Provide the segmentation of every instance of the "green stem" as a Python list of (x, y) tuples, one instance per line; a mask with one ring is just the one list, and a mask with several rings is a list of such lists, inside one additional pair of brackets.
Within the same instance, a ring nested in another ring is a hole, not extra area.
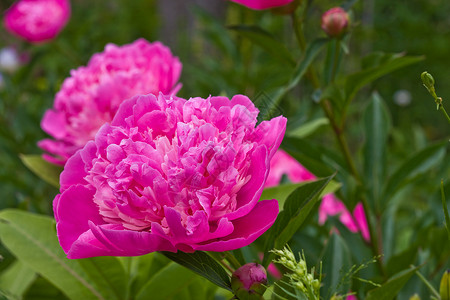
[[(354, 163), (346, 140), (342, 130), (343, 126), (339, 126), (335, 119), (328, 100), (326, 99), (319, 102), (332, 128), (340, 149), (344, 157), (352, 175), (360, 185), (362, 185), (362, 181)], [(371, 240), (370, 241), (371, 248), (375, 256), (380, 257), (382, 256), (382, 251), (381, 244), (378, 243), (378, 236), (374, 229), (374, 226), (370, 217), (371, 211), (366, 198), (362, 195), (361, 200), (363, 204), (364, 210), (369, 217), (367, 222)], [(294, 12), (291, 16), (293, 23), (295, 35), (299, 45), (300, 49), (304, 52), (306, 48), (306, 44), (303, 32), (303, 28), (299, 19)], [(320, 89), (320, 82), (316, 74), (314, 67), (310, 66), (308, 70), (309, 77), (315, 89)], [(386, 276), (385, 270), (381, 260), (377, 259), (377, 264), (382, 275)], [(337, 62), (334, 61), (333, 73), (332, 78), (333, 79), (337, 70)], [(333, 59), (339, 59), (340, 53)]]
[(415, 271), (416, 274), (421, 280), (430, 290), (433, 295), (439, 299), (440, 299), (440, 295), (431, 284), (419, 271)]
[(450, 123), (450, 118), (442, 104), (441, 104), (439, 108), (440, 108), (440, 109), (443, 113), (449, 123)]
[(234, 256), (231, 252), (225, 250), (224, 255), (227, 260), (231, 265), (234, 269), (237, 269), (242, 266), (241, 265), (237, 259)]

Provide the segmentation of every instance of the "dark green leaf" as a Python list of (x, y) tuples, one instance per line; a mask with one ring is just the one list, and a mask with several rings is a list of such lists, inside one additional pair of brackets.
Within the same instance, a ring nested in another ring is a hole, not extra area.
[(197, 251), (193, 253), (185, 253), (180, 251), (176, 253), (168, 252), (160, 252), (164, 255), (170, 259), (200, 275), (204, 277), (220, 287), (225, 288), (223, 289), (231, 290), (230, 277), (220, 264), (210, 256), (206, 253), (201, 251)]
[(413, 264), (417, 256), (418, 252), (417, 245), (412, 245), (411, 247), (404, 251), (390, 257), (386, 264), (386, 269), (388, 277), (389, 276), (391, 276), (401, 271), (406, 269)]
[[(280, 212), (274, 224), (264, 235), (266, 239), (264, 247), (265, 253), (273, 249), (282, 249), (284, 246), (300, 227), (303, 223), (317, 202), (319, 201), (321, 193), (335, 175), (333, 175), (326, 178), (304, 184), (299, 187), (293, 192), (289, 196), (284, 204), (283, 211)], [(263, 265), (266, 267), (272, 256), (273, 255), (269, 254), (264, 257)]]
[(241, 36), (246, 38), (266, 51), (271, 55), (276, 58), (292, 66), (295, 66), (295, 61), (290, 52), (284, 45), (284, 44), (277, 40), (268, 32), (257, 26), (237, 25), (233, 26), (228, 26), (228, 28), (236, 32)]
[(365, 144), (364, 147), (364, 165), (365, 185), (368, 191), (369, 197), (369, 202), (372, 206), (372, 208), (379, 208), (379, 199), (382, 186), (385, 181), (386, 165), (386, 147), (391, 120), (387, 109), (381, 97), (375, 92), (372, 96), (371, 101), (366, 109), (363, 117), (364, 121)]
[(394, 299), (403, 286), (405, 285), (418, 268), (411, 268), (403, 271), (391, 278), (384, 284), (382, 286), (372, 290), (367, 294), (366, 300), (389, 300)]
[(19, 260), (32, 269), (43, 276), (56, 286), (71, 299), (109, 299), (110, 294), (109, 291), (102, 291), (96, 287), (94, 282), (82, 268), (77, 260), (68, 260), (57, 240), (54, 220), (50, 217), (38, 215), (16, 210), (5, 210), (0, 213), (0, 234), (2, 241), (5, 245)]
[(273, 96), (275, 103), (279, 103), (284, 96), (291, 90), (296, 87), (307, 71), (314, 59), (319, 54), (322, 49), (330, 40), (321, 38), (323, 39), (318, 39), (313, 42), (308, 46), (306, 50), (303, 58), (295, 69), (291, 78), (288, 84), (284, 87), (275, 92)]
[(183, 290), (198, 277), (188, 269), (174, 262), (171, 262), (163, 268), (158, 271), (138, 293), (136, 299), (139, 300), (149, 299), (160, 300), (172, 299), (172, 297)]
[(20, 155), (20, 158), (25, 165), (35, 174), (42, 179), (48, 183), (58, 188), (59, 188), (59, 181), (60, 173), (62, 172), (63, 168), (60, 166), (52, 164), (46, 161), (39, 155)]
[(343, 282), (345, 273), (350, 270), (351, 264), (351, 259), (348, 247), (343, 239), (338, 234), (334, 233), (329, 239), (324, 252), (322, 260), (323, 282), (324, 287), (321, 290), (321, 295), (326, 299), (325, 295), (331, 296), (335, 291), (345, 295), (349, 288), (349, 282)]
[(404, 54), (400, 54), (392, 55), (388, 54), (390, 59), (381, 59), (382, 63), (378, 65), (353, 74), (346, 78), (345, 87), (345, 92), (347, 105), (351, 101), (357, 92), (365, 85), (381, 77), (394, 71), (407, 66), (419, 62), (425, 58), (422, 56), (405, 56)]
[(424, 149), (416, 153), (402, 163), (393, 173), (388, 180), (383, 193), (382, 199), (388, 200), (393, 197), (393, 194), (399, 189), (412, 180), (417, 176), (426, 172), (442, 160), (445, 154), (445, 149), (447, 145), (447, 141), (431, 145)]

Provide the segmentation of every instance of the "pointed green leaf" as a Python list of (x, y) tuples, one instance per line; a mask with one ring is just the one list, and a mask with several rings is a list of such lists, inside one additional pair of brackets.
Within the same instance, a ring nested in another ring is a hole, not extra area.
[[(334, 176), (334, 175), (299, 186), (295, 191), (291, 193), (284, 204), (283, 211), (280, 212), (273, 226), (264, 234), (266, 239), (264, 247), (266, 254), (269, 250), (276, 249), (282, 249), (303, 223), (319, 199), (322, 192)], [(264, 257), (263, 265), (266, 266), (272, 257), (274, 255), (270, 254)]]
[(381, 97), (375, 92), (372, 96), (371, 101), (366, 109), (363, 117), (364, 123), (365, 142), (364, 149), (364, 165), (365, 185), (368, 191), (369, 196), (369, 200), (373, 208), (378, 207), (382, 186), (385, 181), (386, 165), (386, 147), (391, 120), (387, 109)]
[(36, 175), (48, 183), (55, 187), (59, 188), (59, 176), (63, 169), (63, 167), (56, 165), (50, 163), (44, 160), (41, 155), (25, 155), (21, 154), (20, 158), (25, 165)]
[(344, 240), (338, 234), (334, 233), (329, 239), (326, 246), (322, 259), (323, 284), (324, 286), (321, 290), (321, 294), (324, 299), (327, 299), (326, 295), (330, 296), (336, 292), (344, 294), (349, 290), (349, 282), (342, 282), (343, 275), (350, 270), (351, 265), (351, 258), (349, 249)]
[(239, 25), (232, 26), (228, 26), (228, 28), (239, 34), (239, 35), (248, 39), (255, 44), (259, 46), (267, 52), (272, 56), (292, 66), (295, 66), (295, 61), (290, 52), (285, 46), (284, 44), (277, 40), (268, 32), (257, 26)]
[(294, 130), (287, 132), (286, 135), (290, 137), (299, 138), (304, 138), (312, 134), (318, 130), (327, 126), (329, 126), (329, 122), (327, 118), (320, 118), (316, 119), (306, 123), (299, 127)]
[(168, 252), (160, 252), (168, 258), (181, 265), (204, 277), (213, 283), (227, 290), (231, 290), (230, 277), (220, 264), (210, 256), (206, 253), (201, 251), (197, 251), (193, 253), (185, 253), (180, 251), (176, 253)]
[(345, 87), (346, 103), (348, 104), (353, 99), (355, 95), (362, 87), (371, 82), (381, 77), (394, 71), (407, 66), (419, 62), (425, 58), (422, 56), (406, 56), (402, 53), (393, 55), (388, 53), (383, 59), (380, 59), (381, 63), (380, 64), (358, 72), (351, 75), (346, 78)]
[(390, 199), (396, 191), (412, 180), (416, 177), (426, 172), (442, 160), (445, 154), (445, 149), (448, 143), (447, 141), (446, 141), (431, 145), (424, 149), (414, 154), (400, 165), (389, 178), (383, 192), (382, 199)]
[(411, 268), (403, 271), (397, 274), (391, 278), (384, 284), (382, 286), (372, 290), (367, 294), (366, 300), (390, 300), (395, 298), (398, 293), (416, 271), (419, 268), (415, 267), (416, 268)]
[(110, 295), (109, 291), (101, 291), (95, 284), (95, 279), (89, 277), (77, 260), (68, 260), (57, 240), (54, 220), (46, 216), (37, 215), (22, 211), (9, 209), (0, 212), (0, 237), (5, 246), (23, 263), (35, 271), (43, 276), (57, 287), (71, 299), (110, 299)]

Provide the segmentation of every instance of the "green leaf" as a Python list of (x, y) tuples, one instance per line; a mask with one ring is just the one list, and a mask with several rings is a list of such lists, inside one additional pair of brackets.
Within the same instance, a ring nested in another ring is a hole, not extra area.
[(371, 203), (373, 208), (379, 208), (379, 199), (381, 192), (382, 186), (385, 181), (386, 167), (386, 147), (391, 121), (388, 111), (382, 99), (377, 93), (373, 93), (372, 96), (371, 101), (366, 109), (363, 117), (364, 123), (365, 142), (364, 149), (364, 165), (365, 185), (368, 191), (369, 197), (369, 203)]
[(282, 110), (278, 107), (278, 105), (275, 101), (275, 99), (271, 97), (264, 92), (259, 92), (254, 99), (254, 105), (258, 108), (259, 112), (257, 119), (258, 123), (259, 123), (265, 120), (269, 120), (275, 117), (279, 116), (283, 114)]
[[(264, 189), (262, 194), (260, 198), (261, 200), (270, 199), (276, 199), (278, 202), (281, 210), (284, 205), (285, 201), (292, 192), (299, 187), (309, 183), (311, 181), (304, 181), (304, 182), (293, 184), (282, 184), (277, 186)], [(333, 180), (329, 182), (329, 183), (321, 193), (320, 198), (327, 194), (333, 193), (340, 188), (341, 184)]]
[(303, 58), (295, 69), (291, 78), (291, 79), (286, 86), (282, 88), (275, 92), (273, 96), (275, 103), (279, 103), (284, 96), (291, 90), (296, 87), (305, 74), (315, 58), (320, 52), (325, 45), (331, 40), (322, 38), (316, 40), (309, 45), (306, 50)]
[(109, 299), (125, 299), (127, 290), (127, 279), (124, 268), (117, 257), (94, 257), (92, 258), (82, 259), (78, 260), (84, 271), (88, 274), (92, 281), (102, 292)]
[(386, 269), (388, 277), (389, 276), (391, 276), (401, 271), (406, 269), (413, 264), (418, 254), (418, 246), (416, 245), (412, 245), (411, 247), (402, 252), (397, 254), (390, 257), (386, 264)]
[(50, 163), (46, 161), (39, 155), (25, 155), (21, 154), (20, 158), (25, 165), (36, 175), (48, 183), (55, 187), (59, 188), (59, 178), (62, 171), (63, 167), (56, 165)]
[(397, 274), (391, 278), (384, 284), (380, 287), (374, 289), (370, 291), (367, 295), (366, 300), (390, 300), (395, 298), (398, 293), (416, 271), (419, 268), (415, 267), (403, 271)]
[(231, 291), (230, 277), (220, 264), (210, 256), (206, 253), (201, 251), (197, 251), (193, 253), (185, 253), (180, 251), (176, 253), (168, 252), (160, 252), (168, 258), (181, 265), (204, 277), (213, 283), (223, 288)]
[(343, 282), (345, 273), (351, 268), (351, 259), (348, 247), (343, 239), (338, 234), (334, 233), (329, 239), (322, 258), (323, 286), (324, 286), (321, 290), (321, 295), (326, 299), (326, 295), (330, 296), (336, 292), (339, 292), (344, 295), (348, 290), (349, 286), (349, 282)]
[(382, 199), (388, 200), (393, 197), (394, 193), (398, 191), (398, 190), (416, 177), (426, 172), (442, 160), (445, 154), (445, 149), (447, 145), (447, 141), (446, 141), (431, 145), (424, 149), (416, 153), (402, 163), (389, 178), (383, 192)]
[(322, 192), (334, 176), (333, 175), (326, 178), (320, 179), (316, 181), (310, 182), (300, 186), (293, 192), (289, 196), (284, 204), (283, 209), (279, 214), (273, 226), (264, 234), (266, 239), (264, 247), (265, 257), (264, 255), (263, 265), (267, 266), (274, 254), (267, 255), (268, 251), (274, 249), (281, 249), (290, 239), (301, 226), (315, 205), (319, 200)]
[(259, 46), (271, 55), (276, 58), (294, 67), (296, 63), (290, 52), (284, 45), (268, 32), (257, 26), (239, 25), (235, 25), (233, 26), (228, 26), (228, 28), (234, 31), (239, 34), (239, 35), (248, 39), (255, 44)]
[(94, 285), (95, 278), (91, 278), (80, 265), (77, 260), (68, 260), (57, 240), (54, 220), (46, 216), (37, 215), (22, 211), (9, 209), (0, 212), (0, 234), (2, 241), (9, 250), (23, 263), (35, 271), (43, 276), (57, 287), (71, 299), (109, 299), (110, 291), (102, 291)]
[(348, 76), (345, 81), (345, 86), (346, 104), (348, 105), (355, 95), (362, 87), (371, 82), (381, 77), (394, 71), (407, 66), (419, 62), (425, 58), (422, 56), (406, 56), (402, 53), (393, 55), (389, 54), (383, 58), (379, 58), (380, 64), (361, 71)]
[(316, 119), (306, 123), (292, 131), (287, 132), (286, 135), (290, 137), (299, 138), (304, 138), (312, 134), (318, 130), (329, 125), (329, 122), (327, 118), (320, 118)]
[(151, 299), (156, 300), (171, 299), (175, 295), (184, 289), (198, 277), (188, 269), (174, 262), (171, 262), (163, 268), (158, 271), (138, 293), (136, 299), (139, 300)]
[(0, 290), (6, 292), (16, 298), (21, 299), (26, 290), (28, 289), (36, 278), (36, 273), (31, 269), (20, 261), (14, 261), (5, 271), (0, 274)]

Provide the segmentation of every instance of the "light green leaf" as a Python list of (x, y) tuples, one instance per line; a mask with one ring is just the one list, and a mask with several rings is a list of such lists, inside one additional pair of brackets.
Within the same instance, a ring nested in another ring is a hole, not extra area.
[(390, 300), (395, 298), (398, 293), (416, 271), (419, 268), (415, 267), (401, 272), (391, 278), (384, 284), (380, 287), (374, 289), (370, 291), (367, 295), (366, 300)]
[(22, 298), (24, 293), (30, 286), (36, 278), (36, 273), (30, 268), (21, 262), (20, 261), (16, 261), (8, 267), (5, 271), (0, 274), (0, 290), (4, 291), (18, 299)]
[(240, 35), (248, 39), (255, 44), (259, 46), (271, 55), (276, 58), (292, 66), (295, 66), (295, 61), (290, 52), (284, 45), (268, 32), (257, 26), (239, 25), (229, 26), (227, 27)]
[(334, 176), (333, 175), (326, 178), (320, 179), (316, 181), (310, 182), (300, 186), (293, 192), (289, 196), (284, 204), (283, 209), (279, 214), (273, 226), (264, 234), (265, 242), (264, 249), (265, 254), (263, 264), (265, 267), (274, 255), (271, 253), (267, 255), (268, 251), (274, 249), (282, 249), (303, 223), (315, 205), (319, 200), (322, 192)]
[(385, 181), (386, 167), (386, 147), (391, 121), (388, 111), (381, 97), (376, 93), (374, 93), (368, 106), (365, 111), (363, 118), (364, 122), (365, 143), (364, 148), (364, 165), (365, 185), (368, 191), (370, 204), (372, 204), (372, 208), (379, 208), (379, 199), (382, 186)]
[(172, 299), (172, 297), (186, 288), (198, 277), (188, 269), (174, 262), (171, 262), (163, 268), (159, 270), (141, 290), (137, 295), (136, 300), (143, 300), (148, 299), (157, 300), (163, 300)]
[[(281, 210), (285, 202), (288, 197), (293, 191), (299, 187), (312, 181), (304, 181), (304, 182), (293, 184), (282, 184), (277, 186), (264, 189), (262, 194), (260, 198), (261, 200), (274, 199), (278, 201), (280, 209)], [(333, 180), (329, 182), (329, 183), (321, 193), (319, 197), (320, 198), (327, 194), (333, 193), (341, 187), (341, 184)]]
[(160, 252), (168, 258), (202, 276), (218, 286), (228, 290), (231, 290), (230, 276), (227, 273), (219, 263), (206, 253), (201, 251), (197, 251), (193, 253), (185, 253), (180, 251), (176, 253), (168, 252)]
[(48, 183), (52, 185), (57, 188), (59, 188), (59, 178), (62, 171), (63, 167), (56, 165), (50, 163), (44, 160), (41, 155), (25, 155), (21, 154), (20, 158), (25, 165), (36, 175)]
[(299, 127), (294, 130), (287, 132), (286, 135), (290, 137), (299, 138), (304, 138), (312, 134), (318, 130), (329, 125), (329, 122), (327, 118), (319, 118), (317, 119), (316, 119), (306, 123)]
[(35, 271), (43, 276), (57, 287), (71, 299), (108, 299), (109, 292), (104, 294), (96, 287), (93, 281), (76, 260), (68, 260), (57, 240), (54, 220), (50, 217), (32, 214), (27, 212), (9, 209), (0, 212), (0, 233), (1, 239), (5, 246), (23, 263)]

